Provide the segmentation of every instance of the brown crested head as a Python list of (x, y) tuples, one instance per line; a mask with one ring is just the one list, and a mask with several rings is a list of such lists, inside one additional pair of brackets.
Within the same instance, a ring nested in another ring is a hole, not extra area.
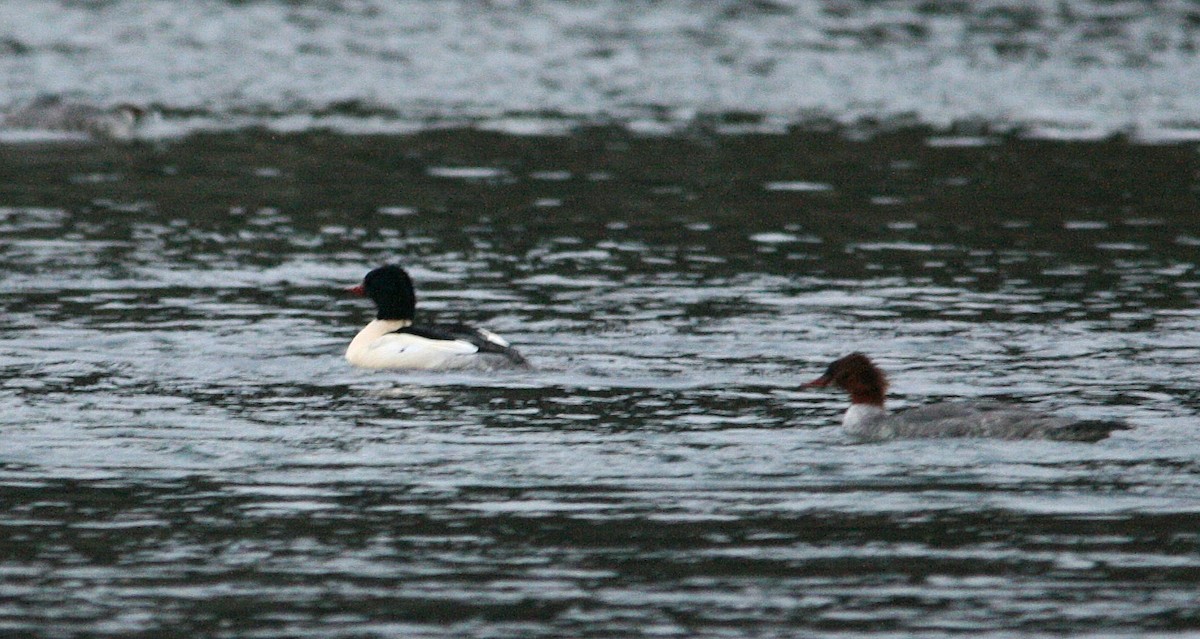
[(882, 407), (888, 386), (886, 375), (864, 354), (856, 352), (838, 359), (829, 365), (825, 373), (820, 377), (803, 385), (805, 387), (823, 387), (832, 385), (842, 389), (850, 394), (852, 403), (877, 405)]

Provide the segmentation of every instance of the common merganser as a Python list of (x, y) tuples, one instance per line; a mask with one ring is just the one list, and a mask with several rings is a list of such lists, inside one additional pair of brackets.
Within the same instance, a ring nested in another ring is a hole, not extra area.
[(807, 388), (833, 385), (849, 393), (852, 404), (845, 414), (842, 425), (847, 434), (863, 439), (874, 440), (905, 438), (943, 438), (958, 437), (1016, 439), (1040, 439), (1093, 442), (1106, 438), (1113, 430), (1124, 430), (1131, 427), (1121, 421), (1083, 420), (1044, 414), (991, 402), (980, 403), (950, 402), (919, 407), (892, 414), (883, 407), (888, 385), (886, 375), (863, 353), (852, 353), (831, 363), (823, 375), (803, 385)]
[(120, 104), (108, 110), (90, 105), (64, 101), (60, 96), (41, 96), (22, 108), (3, 117), (2, 123), (5, 128), (79, 133), (99, 138), (118, 140), (129, 140), (133, 138), (147, 113), (145, 109), (131, 104)]
[(414, 325), (416, 298), (411, 277), (398, 265), (388, 265), (369, 271), (361, 284), (348, 289), (352, 293), (370, 298), (377, 307), (377, 317), (358, 333), (349, 345), (345, 355), (348, 362), (355, 366), (372, 369), (400, 368), (429, 370), (475, 368), (529, 368), (528, 362), (502, 338), (488, 331), (460, 324)]

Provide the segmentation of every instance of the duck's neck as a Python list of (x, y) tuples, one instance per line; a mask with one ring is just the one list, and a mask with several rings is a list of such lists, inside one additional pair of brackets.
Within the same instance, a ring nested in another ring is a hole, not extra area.
[(868, 427), (870, 423), (887, 414), (884, 405), (884, 394), (880, 384), (861, 384), (854, 385), (847, 389), (851, 397), (851, 405), (843, 418), (843, 427), (852, 433), (856, 433)]
[(852, 433), (857, 434), (864, 431), (868, 425), (886, 415), (887, 413), (882, 404), (852, 403), (850, 407), (846, 412), (843, 419), (843, 428)]
[(852, 405), (864, 405), (876, 407), (882, 410), (884, 407), (884, 392), (877, 386), (863, 386), (865, 387), (853, 388), (848, 389)]
[(397, 331), (413, 324), (410, 320), (392, 320), (376, 319), (367, 324), (356, 336), (349, 346), (349, 350), (363, 349), (367, 348), (373, 341), (386, 334)]
[(405, 309), (400, 308), (395, 305), (385, 305), (378, 306), (376, 319), (384, 321), (406, 321), (410, 326), (413, 322), (413, 314)]
[(369, 367), (369, 352), (379, 338), (388, 333), (394, 332), (413, 324), (408, 320), (382, 320), (376, 319), (371, 322), (358, 333), (348, 346), (345, 356), (348, 361), (357, 366)]

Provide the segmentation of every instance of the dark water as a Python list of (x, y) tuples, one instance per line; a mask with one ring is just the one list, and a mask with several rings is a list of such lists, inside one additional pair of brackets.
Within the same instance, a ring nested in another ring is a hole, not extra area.
[[(679, 137), (642, 137), (620, 127), (583, 129), (561, 137), (526, 137), (453, 129), (398, 136), (206, 134), (159, 146), (8, 146), (0, 149), (0, 434), (0, 634), (17, 637), (132, 636), (243, 637), (769, 637), (839, 635), (1182, 635), (1200, 631), (1200, 448), (1198, 441), (1200, 162), (1196, 146), (1036, 141), (1013, 136), (948, 137), (917, 128), (850, 135), (812, 130), (779, 135), (716, 135), (701, 126)], [(854, 349), (870, 352), (894, 375), (893, 404), (985, 396), (1088, 417), (1127, 419), (1137, 427), (1100, 443), (960, 441), (857, 444), (836, 429), (844, 398), (797, 388), (833, 358)], [(417, 279), (425, 316), (479, 323), (507, 336), (539, 369), (525, 374), (368, 373), (347, 368), (340, 354), (372, 310), (341, 292), (383, 261), (402, 261)]]

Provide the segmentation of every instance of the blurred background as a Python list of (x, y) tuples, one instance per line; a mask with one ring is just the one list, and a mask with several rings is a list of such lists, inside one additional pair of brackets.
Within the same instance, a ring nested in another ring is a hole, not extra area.
[(1050, 0), (963, 2), (954, 0), (826, 1), (751, 0), (557, 1), (553, 0), (257, 2), (102, 0), (76, 2), (37, 0), (0, 6), (0, 105), (14, 110), (48, 95), (105, 108), (127, 103), (162, 113), (170, 125), (154, 134), (262, 123), (287, 131), (325, 125), (352, 131), (389, 131), (415, 122), (495, 119), (507, 116), (632, 120), (672, 125), (703, 115), (732, 114), (774, 127), (829, 118), (844, 123), (868, 119), (913, 121), (940, 127), (960, 122), (1066, 130), (1076, 135), (1133, 131), (1150, 136), (1194, 136), (1200, 119), (1200, 69), (1197, 64), (1200, 7), (1186, 0)]

